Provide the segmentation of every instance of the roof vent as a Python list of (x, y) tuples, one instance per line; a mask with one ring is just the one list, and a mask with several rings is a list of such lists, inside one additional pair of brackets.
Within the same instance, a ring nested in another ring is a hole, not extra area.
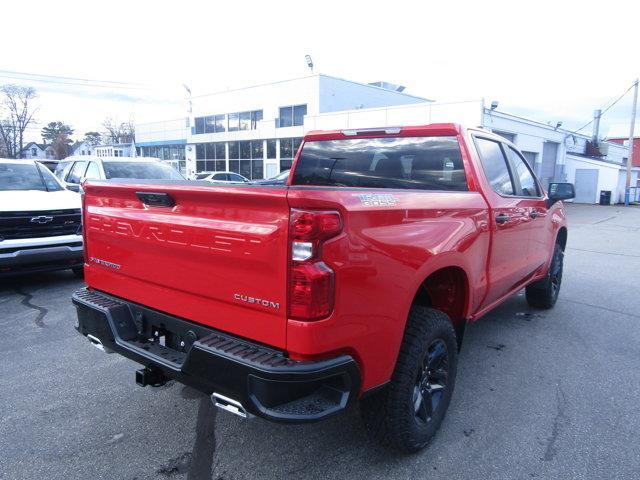
[(405, 87), (406, 86), (397, 85), (389, 82), (383, 81), (378, 81), (376, 82), (370, 82), (369, 85), (385, 89), (385, 90), (394, 91), (399, 93), (404, 91)]

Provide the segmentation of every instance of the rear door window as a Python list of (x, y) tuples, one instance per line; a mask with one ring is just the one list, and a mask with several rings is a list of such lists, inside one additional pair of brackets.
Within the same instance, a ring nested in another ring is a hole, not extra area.
[(510, 147), (505, 147), (512, 169), (516, 186), (516, 193), (518, 196), (533, 197), (540, 197), (540, 192), (537, 183), (526, 161), (517, 151)]
[(90, 161), (86, 172), (85, 177), (90, 180), (100, 179), (100, 172), (99, 167), (97, 163), (93, 161)]
[(475, 140), (486, 177), (494, 191), (502, 195), (514, 195), (515, 191), (513, 183), (502, 148), (499, 142), (479, 137), (476, 137)]
[(79, 184), (85, 173), (86, 168), (88, 162), (84, 161), (75, 162), (71, 171), (67, 178), (67, 182), (75, 184)]
[(316, 141), (306, 142), (303, 147), (294, 174), (292, 185), (344, 186), (349, 187), (465, 191), (468, 189), (459, 144), (456, 137), (385, 137), (366, 139), (362, 138)]
[(60, 162), (56, 167), (55, 174), (59, 179), (64, 180), (65, 180), (69, 173), (74, 162), (73, 161), (70, 161), (66, 162)]

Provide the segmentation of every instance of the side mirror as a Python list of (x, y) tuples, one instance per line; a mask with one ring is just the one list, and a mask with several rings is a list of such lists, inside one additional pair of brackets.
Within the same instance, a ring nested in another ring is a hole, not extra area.
[(571, 199), (575, 197), (575, 189), (573, 183), (550, 183), (549, 188), (548, 195), (547, 206), (550, 207), (555, 203), (559, 201), (564, 200)]
[(76, 192), (76, 193), (80, 191), (80, 185), (76, 184), (70, 184), (66, 186), (67, 189), (71, 191)]

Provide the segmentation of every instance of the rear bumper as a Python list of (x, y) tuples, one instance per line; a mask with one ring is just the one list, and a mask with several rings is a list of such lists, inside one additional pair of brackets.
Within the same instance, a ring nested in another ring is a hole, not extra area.
[(82, 289), (75, 292), (72, 299), (78, 314), (77, 330), (82, 334), (97, 338), (106, 349), (115, 351), (149, 368), (160, 370), (165, 376), (191, 386), (209, 395), (215, 393), (239, 402), (247, 412), (273, 421), (294, 423), (318, 421), (341, 411), (357, 396), (361, 380), (360, 373), (356, 363), (350, 356), (345, 355), (315, 362), (300, 362), (289, 359), (283, 352), (224, 333), (93, 290)]
[(83, 251), (82, 236), (74, 237), (69, 241), (58, 244), (48, 244), (42, 245), (38, 244), (30, 245), (24, 242), (20, 244), (12, 244), (8, 241), (0, 243), (0, 276), (36, 272), (48, 271), (79, 267), (83, 265)]

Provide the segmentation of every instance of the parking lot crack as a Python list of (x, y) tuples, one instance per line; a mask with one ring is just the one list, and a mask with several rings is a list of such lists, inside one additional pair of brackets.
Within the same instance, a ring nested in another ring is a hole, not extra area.
[(620, 256), (625, 257), (640, 258), (640, 255), (630, 254), (628, 253), (610, 252), (593, 250), (577, 248), (573, 247), (567, 247), (567, 250), (571, 250), (598, 254), (609, 255)]
[(575, 303), (576, 304), (594, 308), (626, 316), (634, 318), (639, 318), (640, 320), (640, 315), (635, 314), (605, 307), (600, 305), (596, 305), (571, 299), (563, 298), (563, 302)]
[(566, 396), (559, 383), (556, 385), (556, 395), (557, 411), (553, 422), (551, 434), (547, 439), (545, 453), (543, 459), (546, 461), (550, 461), (554, 459), (558, 452), (556, 444), (561, 431), (566, 425), (568, 422), (568, 418), (566, 414), (566, 404), (567, 406)]
[(196, 433), (196, 437), (187, 476), (187, 479), (207, 479), (212, 477), (213, 456), (216, 448), (215, 434), (216, 420), (216, 410), (208, 396), (203, 396), (200, 401), (197, 417)]
[(14, 289), (16, 294), (21, 296), (22, 298), (20, 303), (26, 307), (33, 310), (37, 311), (39, 313), (35, 319), (35, 323), (38, 327), (42, 328), (46, 327), (43, 321), (48, 312), (48, 309), (44, 307), (39, 306), (32, 303), (33, 295), (19, 288)]

